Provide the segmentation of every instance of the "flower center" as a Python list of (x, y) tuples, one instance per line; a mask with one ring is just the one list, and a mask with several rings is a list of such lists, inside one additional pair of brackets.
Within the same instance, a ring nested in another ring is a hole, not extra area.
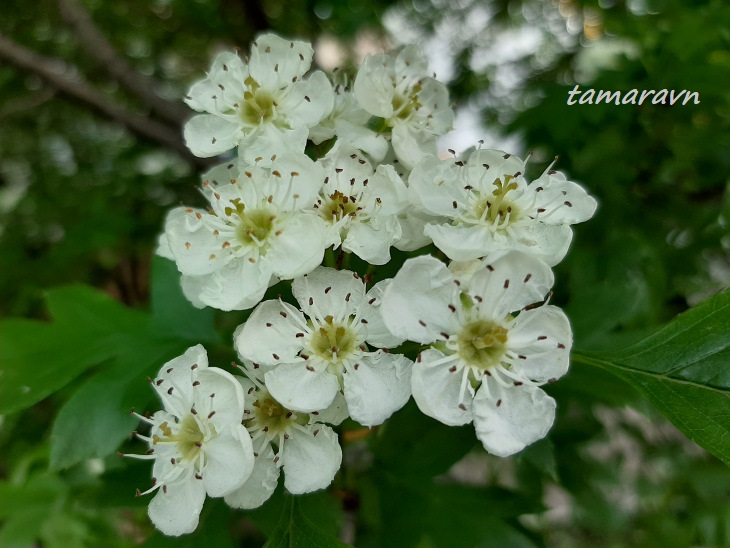
[(244, 92), (244, 99), (241, 111), (241, 117), (244, 122), (257, 127), (261, 122), (270, 122), (274, 117), (277, 104), (273, 95), (270, 91), (261, 88), (250, 76), (246, 81), (250, 88)]
[(237, 238), (243, 245), (251, 245), (262, 246), (266, 241), (273, 229), (274, 221), (276, 217), (270, 210), (264, 208), (256, 209), (246, 212), (242, 208), (236, 212), (240, 219), (237, 229)]
[(205, 436), (201, 430), (198, 422), (193, 415), (187, 415), (179, 425), (178, 432), (174, 435), (168, 422), (163, 422), (159, 427), (163, 434), (163, 439), (156, 435), (153, 436), (153, 444), (173, 442), (177, 444), (177, 449), (183, 460), (187, 460), (194, 461), (200, 452)]
[(499, 365), (506, 352), (506, 344), (508, 336), (507, 329), (489, 320), (477, 320), (464, 326), (457, 338), (459, 356), (469, 365), (484, 370), (490, 369)]
[(420, 83), (413, 87), (409, 96), (405, 96), (397, 92), (394, 95), (392, 101), (392, 105), (394, 113), (393, 117), (403, 120), (407, 119), (416, 111), (421, 107), (418, 96), (422, 88)]
[(512, 181), (513, 176), (507, 174), (504, 178), (504, 182), (500, 179), (495, 179), (493, 185), (495, 188), (491, 195), (481, 197), (474, 205), (472, 212), (474, 217), (481, 221), (488, 221), (491, 225), (499, 226), (515, 220), (519, 213), (517, 208), (510, 200), (506, 199), (507, 195), (510, 191), (518, 188), (517, 182)]
[(306, 424), (307, 420), (307, 414), (296, 414), (284, 407), (271, 396), (267, 393), (263, 393), (259, 399), (253, 403), (254, 411), (253, 423), (249, 428), (258, 431), (263, 431), (275, 435), (286, 433), (294, 423)]
[(351, 327), (343, 325), (338, 322), (334, 322), (332, 316), (327, 316), (324, 324), (317, 330), (313, 332), (310, 341), (311, 352), (324, 360), (334, 364), (340, 362), (353, 353), (357, 346), (357, 334)]
[(320, 208), (320, 214), (326, 221), (334, 223), (348, 216), (355, 217), (359, 209), (355, 201), (354, 197), (349, 197), (338, 191), (334, 191), (327, 199), (325, 206)]

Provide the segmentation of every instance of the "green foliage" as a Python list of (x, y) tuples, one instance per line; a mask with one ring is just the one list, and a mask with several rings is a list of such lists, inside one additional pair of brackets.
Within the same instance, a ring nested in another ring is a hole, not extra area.
[[(134, 70), (156, 79), (155, 92), (176, 102), (208, 66), (213, 50), (246, 46), (255, 34), (269, 29), (290, 37), (340, 39), (351, 65), (357, 37), (379, 35), (384, 13), (408, 22), (397, 34), (429, 42), (453, 63), (452, 97), (460, 104), (489, 105), (483, 116), (490, 130), (515, 132), (534, 153), (530, 168), (537, 174), (557, 154), (558, 166), (600, 199), (596, 219), (577, 228), (571, 252), (556, 270), (555, 304), (564, 306), (573, 326), (576, 349), (570, 374), (545, 389), (559, 402), (556, 423), (548, 437), (511, 459), (490, 458), (478, 447), (472, 426), (449, 428), (421, 415), (412, 402), (379, 428), (364, 430), (349, 423), (343, 430), (344, 468), (330, 491), (294, 498), (279, 490), (265, 507), (251, 512), (232, 512), (221, 500), (207, 500), (197, 532), (175, 540), (158, 535), (145, 517), (149, 497), (134, 498), (134, 488), (150, 482), (149, 466), (117, 458), (115, 451), (141, 452), (139, 442), (125, 441), (136, 424), (128, 409), (158, 405), (144, 378), (191, 345), (203, 342), (214, 357), (233, 358), (229, 335), (247, 313), (220, 315), (192, 307), (183, 297), (174, 263), (150, 256), (166, 209), (179, 202), (199, 206), (197, 166), (151, 139), (138, 138), (102, 114), (69, 99), (33, 75), (1, 63), (0, 78), (0, 313), (13, 319), (0, 319), (0, 547), (242, 546), (338, 546), (338, 535), (359, 546), (730, 546), (728, 360), (729, 292), (693, 305), (727, 285), (730, 145), (730, 95), (722, 76), (730, 70), (730, 9), (724, 0), (621, 2), (586, 0), (553, 4), (531, 0), (344, 2), (131, 1), (114, 3), (86, 0), (90, 16)], [(60, 59), (94, 85), (107, 103), (159, 123), (160, 114), (124, 89), (84, 47), (51, 1), (28, 11), (26, 2), (4, 1), (0, 32), (34, 51)], [(582, 89), (693, 89), (701, 93), (700, 105), (567, 106), (567, 93), (578, 82)], [(346, 254), (343, 264), (377, 281), (394, 275), (407, 254), (395, 251), (392, 262), (376, 269)], [(520, 55), (514, 35), (523, 26), (541, 36), (538, 54)], [(511, 69), (524, 82), (506, 93), (500, 86)], [(657, 411), (721, 461), (712, 457), (677, 432)], [(607, 44), (631, 46), (620, 54), (601, 49)], [(517, 52), (507, 60), (491, 55), (505, 49)], [(288, 296), (288, 288), (277, 286), (268, 294)], [(403, 351), (415, 356), (417, 345), (404, 345)], [(589, 56), (604, 51), (606, 64)], [(490, 21), (477, 29), (484, 12)]]
[(303, 513), (297, 497), (286, 496), (280, 520), (264, 547), (269, 548), (299, 547), (304, 548), (341, 548), (349, 545), (342, 542), (335, 537), (323, 531)]
[(655, 334), (626, 349), (608, 354), (573, 353), (574, 360), (601, 367), (626, 380), (651, 402), (690, 438), (730, 465), (730, 371), (727, 366), (730, 355), (730, 290), (711, 298), (680, 316)]

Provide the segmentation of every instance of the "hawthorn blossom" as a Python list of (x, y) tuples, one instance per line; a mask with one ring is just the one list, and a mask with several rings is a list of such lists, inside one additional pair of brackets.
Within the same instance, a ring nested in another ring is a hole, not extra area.
[(200, 344), (165, 364), (152, 384), (162, 401), (165, 410), (156, 412), (151, 418), (136, 416), (151, 425), (150, 437), (135, 433), (139, 438), (148, 442), (150, 448), (146, 455), (124, 455), (130, 457), (153, 460), (153, 486), (141, 495), (157, 491), (148, 508), (149, 517), (156, 527), (165, 534), (175, 536), (195, 531), (206, 495), (221, 497), (233, 492), (249, 478), (255, 463), (250, 435), (241, 423), (244, 417), (244, 392), (239, 382), (229, 373), (221, 369), (208, 366), (207, 354)]
[[(211, 210), (180, 207), (169, 212), (165, 225), (165, 237), (161, 239), (158, 254), (174, 258), (181, 273), (183, 290), (196, 307), (210, 306), (223, 310), (244, 309), (252, 307), (260, 301), (270, 283), (303, 275), (321, 263), (325, 247), (325, 225), (322, 219), (306, 207), (314, 202), (324, 177), (321, 165), (312, 161), (303, 154), (284, 154), (272, 158), (271, 166), (243, 165), (239, 176), (219, 185), (207, 179), (203, 184), (203, 193), (210, 202)], [(238, 168), (219, 167), (212, 172), (220, 177)]]
[(514, 249), (534, 255), (554, 267), (567, 253), (572, 237), (570, 225), (588, 220), (595, 212), (598, 203), (580, 186), (566, 179), (564, 175), (549, 169), (529, 185), (524, 178), (525, 162), (517, 157), (500, 151), (479, 149), (472, 152), (466, 161), (426, 159), (412, 170), (408, 182), (412, 199), (434, 215), (440, 215), (448, 220), (444, 223), (429, 223), (424, 232), (452, 260), (462, 261), (481, 258), (494, 253)]
[(222, 53), (217, 56), (206, 78), (193, 86), (184, 101), (194, 109), (206, 113), (195, 116), (185, 125), (184, 134), (188, 146), (195, 155), (203, 157), (215, 156), (238, 146), (240, 156), (244, 161), (251, 162), (260, 157), (265, 163), (271, 155), (271, 150), (282, 152), (303, 152), (309, 128), (315, 126), (332, 110), (334, 99), (331, 85), (323, 72), (317, 70), (307, 78), (303, 78), (311, 66), (313, 51), (309, 43), (298, 41), (289, 41), (267, 33), (254, 41), (249, 58), (244, 61), (233, 53)]
[(342, 454), (337, 435), (324, 421), (338, 426), (347, 416), (346, 406), (341, 396), (335, 399), (328, 409), (308, 414), (292, 411), (281, 405), (268, 391), (263, 381), (262, 369), (244, 360), (243, 369), (249, 378), (236, 377), (246, 393), (246, 403), (244, 424), (253, 439), (255, 462), (251, 476), (246, 482), (225, 497), (225, 501), (230, 507), (248, 509), (259, 507), (270, 497), (276, 488), (280, 472), (284, 471), (284, 485), (291, 494), (302, 494), (325, 488), (331, 483), (342, 462)]
[(427, 61), (417, 46), (406, 46), (394, 57), (388, 54), (371, 55), (365, 58), (354, 81), (354, 94), (361, 106), (375, 118), (372, 125), (383, 131), (390, 130), (393, 148), (397, 157), (410, 170), (427, 156), (436, 154), (436, 137), (442, 135), (451, 129), (454, 117), (449, 101), (448, 92), (444, 84), (427, 75)]
[[(410, 373), (412, 362), (403, 356), (382, 350), (401, 344), (402, 339), (393, 336), (384, 325), (378, 310), (385, 283), (381, 282), (366, 293), (365, 284), (355, 273), (320, 267), (308, 275), (295, 279), (292, 285), (293, 294), (302, 310), (280, 300), (262, 302), (234, 335), (235, 345), (240, 357), (268, 367), (265, 376), (266, 387), (276, 400), (293, 411), (309, 412), (327, 408), (342, 390), (351, 418), (366, 426), (379, 424), (404, 405), (410, 396)], [(367, 344), (380, 349), (370, 352)]]
[(374, 170), (370, 163), (353, 147), (337, 144), (322, 161), (326, 176), (314, 207), (327, 225), (327, 245), (336, 248), (341, 245), (343, 250), (354, 253), (370, 264), (379, 265), (387, 263), (390, 259), (390, 247), (401, 238), (401, 227), (397, 217), (408, 205), (407, 188), (391, 165), (380, 165)]
[(413, 396), (422, 412), (448, 425), (474, 423), (477, 436), (487, 451), (499, 456), (509, 456), (545, 436), (554, 421), (556, 402), (538, 387), (555, 380), (567, 372), (572, 335), (568, 319), (559, 308), (545, 304), (535, 307), (534, 303), (543, 300), (553, 283), (553, 275), (548, 266), (534, 257), (513, 251), (496, 260), (482, 262), (479, 268), (460, 268), (456, 275), (440, 261), (430, 256), (421, 256), (407, 261), (386, 289), (382, 299), (381, 312), (386, 325), (394, 334), (430, 346), (419, 354), (413, 368), (412, 383)]
[(309, 138), (312, 142), (318, 145), (329, 139), (336, 137), (338, 142), (348, 144), (368, 155), (373, 162), (381, 162), (388, 151), (389, 145), (386, 139), (368, 126), (371, 115), (361, 107), (346, 82), (336, 84), (334, 88), (334, 106), (331, 113), (316, 126), (310, 129)]

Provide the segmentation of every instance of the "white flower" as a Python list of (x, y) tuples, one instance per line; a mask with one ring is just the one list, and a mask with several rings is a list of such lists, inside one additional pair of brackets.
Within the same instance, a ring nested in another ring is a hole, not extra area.
[(410, 396), (410, 372), (412, 362), (403, 356), (379, 350), (373, 352), (367, 349), (366, 343), (379, 348), (391, 348), (403, 342), (386, 329), (378, 310), (383, 283), (376, 284), (366, 295), (364, 284), (355, 273), (320, 267), (308, 275), (294, 280), (292, 290), (304, 313), (283, 301), (267, 301), (258, 306), (247, 321), (237, 329), (234, 339), (239, 356), (269, 367), (265, 375), (266, 385), (271, 394), (290, 410), (309, 412), (326, 408), (342, 389), (352, 419), (366, 426), (379, 424), (404, 405)]
[(449, 104), (448, 91), (444, 85), (433, 78), (427, 76), (427, 61), (417, 46), (406, 46), (395, 58), (387, 54), (367, 56), (357, 74), (354, 85), (355, 96), (362, 107), (373, 116), (382, 119), (382, 130), (390, 128), (394, 150), (398, 158), (409, 170), (427, 156), (436, 154), (436, 137), (450, 131), (454, 116)]
[[(183, 277), (182, 284), (186, 295), (197, 306), (206, 305), (225, 310), (250, 308), (259, 302), (270, 283), (278, 278), (289, 279), (305, 274), (321, 263), (325, 247), (325, 225), (321, 218), (304, 208), (313, 203), (322, 184), (323, 174), (321, 166), (303, 155), (286, 154), (274, 158), (270, 168), (244, 165), (238, 179), (226, 179), (224, 184), (215, 184), (215, 179), (204, 181), (203, 190), (211, 205), (210, 211), (184, 207), (173, 209), (168, 215), (165, 225), (165, 237), (158, 251), (174, 258)], [(227, 173), (235, 173), (236, 168), (218, 167), (211, 173), (218, 177), (225, 177)]]
[(578, 184), (568, 181), (562, 174), (549, 170), (529, 185), (524, 178), (525, 162), (517, 157), (494, 150), (475, 150), (466, 161), (428, 159), (414, 168), (409, 177), (409, 189), (415, 200), (421, 203), (429, 212), (451, 219), (451, 224), (431, 224), (425, 228), (425, 233), (451, 260), (466, 261), (513, 249), (532, 254), (553, 267), (566, 255), (572, 238), (571, 224), (588, 220), (596, 210), (597, 202)]
[(249, 478), (255, 462), (250, 436), (241, 422), (244, 417), (244, 392), (238, 381), (230, 374), (219, 368), (209, 367), (206, 352), (200, 344), (189, 349), (181, 356), (166, 363), (152, 382), (163, 403), (164, 411), (158, 411), (150, 419), (137, 415), (140, 419), (152, 425), (150, 436), (136, 435), (148, 442), (150, 449), (146, 455), (125, 455), (143, 459), (154, 459), (153, 472), (153, 487), (140, 495), (158, 490), (149, 507), (149, 517), (158, 529), (168, 535), (181, 535), (195, 530), (206, 495), (213, 497), (222, 497), (235, 490)]
[(408, 205), (407, 188), (391, 165), (379, 165), (375, 171), (369, 162), (355, 149), (350, 146), (337, 144), (322, 161), (326, 176), (314, 207), (327, 224), (327, 245), (336, 248), (340, 246), (346, 251), (354, 253), (370, 264), (381, 265), (390, 261), (390, 247), (401, 238), (401, 228), (397, 217)]
[(480, 270), (461, 269), (461, 281), (439, 260), (428, 255), (408, 260), (385, 291), (380, 309), (386, 324), (393, 334), (431, 346), (420, 354), (413, 368), (412, 385), (414, 399), (424, 413), (448, 425), (461, 425), (474, 421), (477, 436), (488, 451), (499, 456), (511, 455), (545, 436), (554, 421), (555, 401), (538, 387), (547, 382), (552, 382), (567, 372), (572, 335), (568, 319), (559, 308), (546, 304), (533, 308), (528, 306), (543, 299), (553, 283), (553, 274), (544, 263), (531, 256), (516, 252), (511, 252), (493, 262), (483, 262)]
[(334, 88), (335, 95), (334, 102), (334, 107), (330, 115), (323, 119), (319, 125), (310, 129), (309, 137), (316, 145), (337, 136), (337, 142), (346, 143), (367, 154), (373, 162), (378, 162), (382, 161), (389, 147), (385, 138), (368, 127), (368, 123), (371, 117), (359, 104), (346, 84), (337, 84)]
[(261, 377), (261, 370), (244, 361), (244, 367), (249, 379), (237, 377), (246, 392), (245, 424), (253, 439), (255, 462), (252, 475), (245, 483), (225, 497), (226, 503), (235, 508), (251, 509), (260, 506), (271, 496), (277, 485), (281, 468), (285, 474), (284, 484), (287, 490), (294, 494), (301, 494), (325, 488), (331, 483), (341, 464), (342, 454), (336, 433), (323, 422), (338, 424), (347, 417), (346, 407), (340, 396), (325, 412), (308, 414), (292, 411), (282, 406), (267, 390)]
[(204, 114), (193, 117), (185, 126), (184, 133), (187, 145), (195, 155), (205, 157), (217, 155), (240, 145), (240, 155), (246, 162), (252, 162), (259, 156), (266, 162), (274, 149), (279, 152), (302, 152), (307, 139), (308, 129), (318, 124), (332, 110), (334, 98), (331, 85), (323, 72), (317, 71), (305, 80), (304, 76), (311, 66), (313, 51), (309, 43), (285, 40), (270, 33), (260, 37), (253, 43), (250, 58), (245, 62), (232, 53), (223, 53), (217, 56), (206, 78), (193, 86), (185, 100), (188, 105)]

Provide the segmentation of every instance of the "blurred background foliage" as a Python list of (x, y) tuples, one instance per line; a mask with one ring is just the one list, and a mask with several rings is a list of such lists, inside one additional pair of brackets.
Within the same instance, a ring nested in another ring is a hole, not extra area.
[[(228, 335), (246, 315), (217, 315), (190, 310), (176, 291), (176, 273), (150, 257), (167, 208), (180, 203), (203, 204), (194, 187), (208, 162), (189, 156), (182, 143), (181, 126), (190, 114), (179, 99), (205, 71), (216, 50), (242, 48), (265, 30), (314, 41), (320, 67), (354, 66), (364, 54), (410, 42), (422, 43), (440, 80), (447, 81), (457, 110), (457, 133), (444, 139), (443, 148), (462, 150), (483, 138), (489, 146), (532, 156), (531, 169), (538, 174), (558, 155), (557, 168), (586, 186), (601, 204), (595, 219), (578, 227), (570, 256), (557, 268), (554, 303), (565, 307), (574, 327), (577, 349), (609, 349), (634, 341), (730, 283), (730, 179), (730, 5), (724, 0), (412, 0), (157, 0), (153, 1), (47, 0), (37, 3), (3, 0), (0, 44), (0, 316), (49, 319), (44, 296), (53, 287), (82, 281), (141, 312), (128, 318), (110, 303), (77, 287), (47, 294), (56, 327), (37, 331), (38, 361), (54, 337), (73, 347), (97, 344), (86, 357), (91, 370), (70, 363), (62, 376), (77, 379), (24, 411), (6, 414), (0, 424), (0, 544), (4, 546), (165, 546), (174, 542), (156, 535), (144, 516), (147, 499), (134, 499), (134, 487), (149, 483), (149, 467), (121, 461), (113, 453), (135, 422), (122, 414), (132, 405), (156, 404), (140, 379), (192, 343), (207, 341), (220, 358), (232, 359)], [(174, 545), (255, 546), (275, 530), (281, 507), (304, 517), (298, 542), (313, 544), (311, 526), (360, 546), (730, 546), (730, 475), (726, 467), (684, 437), (623, 382), (601, 371), (575, 363), (569, 375), (549, 388), (559, 403), (559, 416), (548, 438), (511, 459), (496, 459), (475, 448), (473, 430), (444, 427), (422, 416), (411, 403), (380, 429), (364, 432), (354, 424), (342, 434), (346, 460), (334, 488), (293, 502), (283, 493), (255, 513), (232, 512), (209, 499), (198, 531)], [(699, 91), (698, 105), (566, 105), (568, 93), (577, 82), (582, 89)], [(128, 339), (148, 320), (162, 336)], [(104, 352), (104, 345), (134, 340), (135, 350)], [(86, 299), (93, 316), (74, 315), (69, 307)], [(105, 388), (126, 386), (126, 394), (104, 402)], [(74, 410), (92, 418), (74, 423)]]

